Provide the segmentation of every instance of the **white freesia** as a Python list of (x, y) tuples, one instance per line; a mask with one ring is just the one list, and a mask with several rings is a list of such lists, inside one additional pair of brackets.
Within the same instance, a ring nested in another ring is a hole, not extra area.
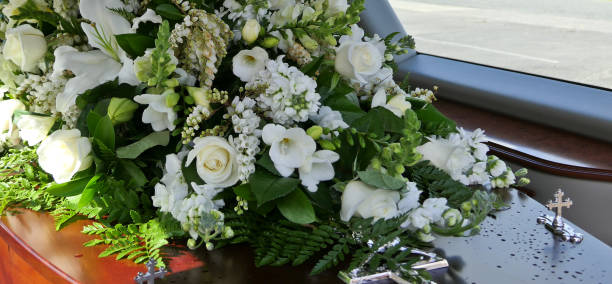
[(5, 34), (6, 40), (3, 49), (3, 54), (6, 59), (10, 60), (20, 67), (21, 70), (25, 72), (36, 72), (38, 69), (38, 64), (43, 58), (47, 51), (47, 44), (43, 33), (39, 30), (34, 28), (28, 24), (24, 24), (14, 28), (7, 29)]
[(194, 148), (188, 154), (185, 166), (189, 166), (196, 158), (196, 169), (199, 176), (206, 184), (219, 188), (225, 188), (233, 185), (238, 181), (240, 176), (239, 165), (237, 159), (237, 152), (228, 142), (225, 138), (212, 136), (200, 137), (194, 139)]
[(177, 219), (181, 204), (188, 194), (188, 186), (182, 173), (181, 166), (182, 155), (172, 154), (168, 154), (166, 158), (164, 174), (160, 182), (155, 185), (155, 194), (152, 198), (153, 206), (159, 207), (161, 212), (169, 212)]
[(310, 192), (316, 192), (318, 188), (318, 183), (321, 181), (325, 181), (333, 179), (335, 173), (332, 164), (333, 163), (339, 160), (339, 155), (335, 152), (327, 150), (321, 150), (316, 152), (310, 157), (306, 161), (299, 169), (299, 173), (302, 185), (304, 185)]
[(169, 94), (144, 94), (133, 97), (135, 101), (141, 104), (147, 104), (148, 106), (143, 113), (142, 120), (145, 123), (150, 123), (154, 131), (161, 131), (167, 129), (171, 131), (175, 129), (174, 121), (177, 119), (177, 115), (173, 108), (168, 106), (166, 102), (166, 98)]
[(401, 193), (401, 199), (398, 204), (398, 209), (401, 213), (405, 213), (411, 210), (420, 206), (419, 199), (422, 191), (417, 189), (416, 183), (412, 182), (407, 182), (406, 190)]
[(381, 106), (387, 109), (392, 112), (399, 117), (403, 117), (406, 110), (411, 108), (410, 102), (406, 101), (405, 96), (401, 94), (396, 95), (387, 102), (387, 92), (383, 89), (379, 89), (373, 97), (371, 106), (372, 108), (376, 107)]
[(327, 10), (325, 12), (326, 15), (334, 15), (340, 13), (345, 13), (349, 6), (346, 0), (327, 0), (328, 6)]
[(58, 47), (55, 51), (54, 76), (60, 76), (64, 70), (69, 70), (76, 75), (68, 81), (63, 92), (57, 95), (56, 106), (58, 111), (65, 112), (73, 105), (78, 95), (101, 84), (118, 78), (120, 83), (126, 83), (132, 85), (136, 85), (140, 83), (134, 72), (133, 62), (118, 45), (115, 38), (115, 34), (122, 34), (131, 33), (131, 25), (125, 18), (114, 12), (110, 8), (120, 9), (126, 6), (119, 0), (81, 0), (79, 5), (81, 16), (95, 24), (81, 23), (81, 27), (87, 36), (89, 45), (100, 50), (81, 52), (69, 46)]
[(19, 137), (26, 142), (31, 146), (35, 145), (41, 142), (48, 134), (54, 124), (56, 119), (53, 117), (48, 116), (32, 115), (22, 115), (16, 122), (17, 127), (19, 131)]
[(364, 31), (356, 25), (352, 25), (352, 34), (342, 36), (339, 41), (339, 45), (336, 49), (335, 70), (346, 78), (365, 84), (371, 76), (375, 75), (381, 68), (384, 58), (385, 44), (379, 41), (370, 41), (366, 42), (362, 41), (364, 35)]
[(249, 82), (256, 74), (265, 69), (268, 58), (268, 54), (262, 47), (257, 46), (252, 49), (248, 50), (242, 50), (237, 54), (233, 57), (232, 62), (233, 72), (241, 81), (245, 82)]
[(416, 148), (419, 153), (423, 155), (423, 160), (429, 160), (431, 164), (443, 170), (452, 176), (456, 176), (461, 175), (474, 164), (475, 160), (466, 147), (462, 145), (455, 144), (447, 140), (441, 139), (430, 138), (430, 141)]
[(15, 99), (6, 100), (0, 101), (0, 148), (4, 143), (8, 142), (9, 145), (14, 145), (18, 144), (19, 138), (17, 129), (13, 123), (13, 115), (16, 110), (25, 110), (25, 105), (20, 101)]
[(89, 139), (85, 137), (81, 137), (81, 132), (77, 129), (59, 130), (52, 133), (51, 135), (44, 139), (37, 150), (38, 162), (42, 169), (53, 176), (55, 182), (62, 183), (70, 181), (75, 174), (90, 167), (92, 163), (92, 158), (90, 154), (92, 147)]
[(352, 216), (367, 218), (374, 217), (374, 221), (375, 221), (381, 218), (387, 219), (395, 217), (399, 214), (397, 204), (400, 199), (400, 194), (396, 191), (381, 189), (377, 189), (366, 184), (360, 181), (351, 181), (346, 186), (342, 196), (342, 203), (340, 216), (343, 221), (349, 221)]
[(316, 144), (312, 137), (308, 136), (302, 128), (295, 128), (287, 129), (280, 125), (268, 124), (263, 128), (262, 135), (263, 142), (271, 146), (269, 153), (271, 159), (274, 163), (275, 167), (283, 177), (288, 177), (293, 173), (295, 168), (299, 168), (305, 165), (308, 159), (312, 157), (316, 149)]
[(344, 129), (350, 126), (344, 121), (340, 112), (332, 110), (329, 106), (322, 106), (319, 110), (318, 114), (309, 116), (311, 120), (320, 126), (334, 130), (340, 128)]

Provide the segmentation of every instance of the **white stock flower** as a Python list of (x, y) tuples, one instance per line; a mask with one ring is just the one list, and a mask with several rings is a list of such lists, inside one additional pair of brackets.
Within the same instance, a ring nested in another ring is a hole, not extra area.
[(188, 186), (181, 171), (182, 158), (176, 154), (168, 154), (166, 158), (164, 174), (160, 182), (155, 185), (155, 193), (152, 197), (153, 206), (159, 207), (161, 212), (169, 212), (177, 219), (181, 204), (188, 194)]
[(410, 227), (418, 229), (421, 229), (430, 223), (431, 221), (428, 216), (429, 216), (427, 211), (422, 208), (418, 208), (410, 212), (407, 219), (401, 226), (403, 228)]
[(322, 106), (319, 110), (318, 114), (310, 115), (310, 119), (318, 125), (324, 127), (334, 130), (340, 128), (344, 129), (350, 126), (344, 121), (340, 112), (332, 110), (329, 106)]
[(241, 81), (246, 82), (251, 81), (256, 74), (265, 69), (268, 58), (268, 53), (262, 48), (257, 46), (249, 50), (242, 50), (232, 58), (232, 67), (233, 74), (240, 78)]
[(199, 137), (194, 140), (194, 147), (188, 154), (185, 166), (189, 166), (196, 158), (196, 169), (199, 176), (207, 185), (219, 188), (225, 188), (233, 185), (239, 180), (240, 176), (239, 165), (237, 159), (238, 152), (231, 146), (227, 140), (221, 137), (211, 136), (206, 137)]
[(406, 101), (404, 96), (401, 94), (396, 95), (387, 102), (387, 92), (383, 89), (379, 89), (373, 97), (371, 106), (372, 108), (381, 106), (387, 109), (399, 117), (403, 117), (406, 110), (411, 108), (410, 102)]
[(0, 101), (0, 147), (7, 142), (11, 145), (17, 145), (19, 138), (17, 128), (13, 123), (13, 115), (16, 110), (25, 110), (25, 105), (21, 101), (14, 99), (4, 100)]
[(293, 173), (294, 169), (302, 167), (314, 153), (316, 149), (316, 144), (312, 137), (308, 136), (302, 128), (295, 128), (287, 129), (283, 126), (272, 124), (268, 124), (263, 128), (262, 137), (264, 143), (271, 146), (269, 153), (271, 159), (274, 163), (275, 167), (283, 177), (288, 177)]
[(318, 183), (321, 181), (325, 181), (333, 179), (335, 173), (332, 164), (333, 163), (339, 160), (339, 155), (335, 152), (327, 150), (321, 150), (316, 152), (310, 157), (308, 157), (305, 163), (298, 169), (302, 185), (304, 185), (310, 192), (316, 192), (318, 188)]
[(53, 176), (56, 183), (62, 183), (70, 181), (75, 174), (90, 167), (92, 163), (92, 158), (90, 154), (92, 147), (89, 139), (85, 137), (81, 137), (81, 132), (77, 129), (59, 130), (52, 133), (51, 135), (44, 139), (37, 150), (38, 162), (42, 169)]
[(167, 106), (166, 99), (167, 94), (163, 94), (159, 95), (155, 94), (142, 94), (134, 97), (134, 100), (140, 104), (147, 104), (148, 106), (143, 113), (142, 120), (145, 123), (150, 123), (154, 131), (161, 131), (167, 129), (171, 131), (175, 129), (174, 121), (177, 119), (177, 114), (172, 108)]
[(422, 207), (425, 211), (425, 215), (433, 222), (437, 222), (441, 220), (443, 212), (450, 208), (446, 205), (448, 200), (445, 198), (429, 198), (424, 201)]
[(4, 57), (19, 66), (22, 71), (27, 72), (34, 72), (38, 70), (38, 64), (43, 58), (47, 51), (47, 44), (43, 33), (39, 30), (34, 28), (28, 24), (24, 24), (14, 28), (7, 29), (5, 34), (6, 40), (3, 49)]
[(381, 218), (387, 219), (395, 217), (399, 214), (397, 204), (400, 199), (400, 194), (396, 191), (381, 189), (377, 189), (366, 184), (360, 181), (352, 181), (347, 184), (342, 196), (342, 203), (340, 216), (343, 221), (349, 221), (352, 216), (367, 218), (374, 217), (374, 221), (375, 221)]
[(471, 167), (475, 162), (474, 158), (465, 146), (460, 144), (458, 145), (451, 142), (445, 139), (437, 139), (430, 137), (428, 142), (416, 148), (417, 151), (423, 155), (423, 160), (429, 160), (431, 164), (443, 170), (452, 176), (460, 175)]
[(334, 15), (338, 13), (345, 13), (349, 6), (347, 2), (347, 0), (327, 0), (328, 6), (327, 10), (325, 12), (326, 15)]
[(364, 31), (356, 25), (351, 25), (352, 33), (350, 36), (346, 35), (342, 36), (339, 41), (339, 45), (336, 49), (335, 67), (336, 71), (345, 77), (363, 84), (367, 83), (369, 78), (377, 73), (381, 69), (384, 58), (385, 45), (381, 42), (371, 41), (366, 42), (362, 41), (364, 35)]
[(48, 134), (54, 124), (56, 119), (53, 117), (48, 116), (32, 115), (21, 115), (16, 122), (17, 127), (19, 131), (19, 136), (22, 140), (27, 141), (28, 145), (32, 146), (37, 144), (41, 142)]
[(99, 85), (118, 78), (120, 83), (126, 83), (132, 85), (136, 85), (140, 83), (134, 72), (133, 62), (118, 45), (115, 38), (115, 34), (122, 34), (131, 33), (131, 24), (124, 18), (108, 8), (115, 8), (120, 9), (126, 6), (119, 0), (81, 0), (79, 5), (81, 16), (95, 24), (81, 23), (81, 27), (87, 36), (89, 45), (100, 50), (80, 52), (72, 47), (66, 46), (59, 46), (54, 53), (56, 60), (53, 67), (54, 71), (53, 76), (60, 76), (64, 70), (70, 70), (76, 76), (69, 79), (63, 92), (57, 95), (56, 102), (57, 111), (67, 112), (69, 107), (75, 104), (76, 97), (80, 94)]

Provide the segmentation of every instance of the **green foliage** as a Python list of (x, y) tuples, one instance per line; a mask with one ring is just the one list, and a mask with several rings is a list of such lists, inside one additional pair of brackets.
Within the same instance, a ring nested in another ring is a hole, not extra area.
[(365, 171), (359, 171), (358, 175), (361, 181), (374, 187), (382, 189), (395, 190), (400, 190), (406, 186), (406, 182), (403, 179), (390, 176), (377, 170), (370, 169)]
[(424, 161), (417, 164), (409, 169), (410, 180), (417, 183), (417, 187), (430, 197), (445, 197), (448, 201), (448, 205), (454, 208), (459, 208), (462, 203), (470, 199), (473, 194), (473, 190), (459, 182), (454, 180), (445, 172), (439, 169), (434, 166), (430, 165), (428, 161)]
[(293, 191), (293, 192), (279, 200), (278, 204), (278, 208), (282, 215), (290, 221), (299, 224), (308, 224), (316, 221), (315, 212), (311, 202), (303, 191), (298, 189)]
[(174, 5), (170, 4), (159, 4), (155, 9), (156, 13), (166, 19), (178, 21), (182, 20), (184, 17), (180, 10), (177, 9)]
[(1, 215), (8, 206), (19, 204), (23, 207), (35, 210), (47, 210), (53, 208), (54, 204), (58, 201), (57, 197), (51, 195), (44, 190), (45, 185), (52, 181), (50, 176), (36, 166), (37, 159), (35, 147), (24, 147), (20, 149), (10, 149), (6, 155), (0, 157), (0, 213)]
[(146, 49), (151, 48), (155, 46), (155, 40), (148, 36), (134, 33), (132, 34), (121, 34), (115, 35), (116, 40), (120, 47), (127, 53), (134, 58), (144, 55)]
[(299, 179), (278, 177), (261, 168), (251, 175), (250, 179), (251, 189), (257, 200), (258, 206), (260, 206), (267, 202), (289, 195), (292, 192), (297, 189), (300, 182)]
[(445, 116), (441, 113), (431, 104), (427, 104), (423, 108), (414, 110), (422, 124), (420, 131), (426, 136), (435, 135), (443, 137), (447, 136), (451, 133), (456, 132), (456, 123)]
[(379, 137), (385, 136), (385, 133), (390, 133), (401, 134), (404, 127), (404, 121), (398, 117), (390, 111), (381, 107), (377, 107), (372, 109), (365, 115), (354, 121), (351, 126), (362, 132), (371, 133), (375, 134)]
[(134, 159), (136, 158), (145, 151), (156, 146), (167, 146), (169, 142), (170, 137), (168, 131), (162, 131), (160, 132), (154, 132), (148, 135), (136, 142), (126, 146), (121, 147), (117, 149), (117, 157), (127, 159)]
[(77, 35), (85, 35), (80, 26), (80, 23), (75, 19), (65, 19), (55, 12), (51, 10), (47, 9), (43, 10), (39, 8), (35, 1), (31, 0), (27, 0), (24, 4), (17, 9), (19, 13), (10, 17), (14, 20), (19, 21), (35, 20), (41, 22), (47, 23), (55, 27), (59, 31), (60, 31)]
[(71, 181), (59, 184), (53, 184), (47, 188), (47, 193), (56, 196), (60, 197), (64, 197), (73, 196), (81, 194), (83, 190), (90, 180), (91, 176), (85, 177), (71, 180)]
[(136, 16), (131, 12), (130, 12), (123, 8), (107, 8), (116, 14), (121, 16), (127, 20), (127, 21), (132, 22), (135, 17), (136, 19)]
[(106, 244), (110, 246), (102, 252), (98, 257), (106, 257), (111, 255), (115, 255), (117, 260), (125, 258), (132, 260), (136, 263), (143, 263), (147, 261), (151, 258), (156, 259), (158, 267), (165, 267), (160, 249), (168, 243), (167, 239), (172, 235), (176, 224), (165, 224), (156, 218), (144, 223), (136, 223), (128, 225), (117, 224), (113, 227), (107, 227), (99, 223), (94, 223), (83, 228), (82, 233), (90, 235), (96, 235), (101, 238), (89, 241), (83, 244), (87, 247), (102, 244)]

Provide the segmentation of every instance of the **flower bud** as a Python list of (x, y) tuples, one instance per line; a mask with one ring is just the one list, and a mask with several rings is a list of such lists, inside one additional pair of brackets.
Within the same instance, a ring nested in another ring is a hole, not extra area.
[(461, 204), (461, 208), (464, 212), (468, 212), (471, 211), (472, 207), (472, 205), (470, 201), (466, 201)]
[(260, 45), (265, 48), (272, 48), (278, 45), (279, 41), (279, 39), (275, 37), (271, 36), (264, 38)]
[(371, 165), (373, 169), (378, 170), (380, 170), (382, 166), (381, 161), (379, 159), (375, 158), (373, 158), (370, 165)]
[(331, 35), (329, 35), (325, 37), (325, 41), (331, 46), (336, 46), (337, 44), (337, 42), (333, 35), (329, 34)]
[(403, 165), (399, 164), (395, 166), (395, 169), (396, 173), (400, 175), (404, 173), (405, 171), (405, 167)]
[(458, 209), (452, 208), (447, 210), (443, 213), (442, 217), (445, 221), (447, 226), (455, 226), (460, 219), (461, 218), (461, 214)]
[(317, 49), (319, 45), (318, 44), (316, 41), (306, 34), (304, 34), (299, 37), (299, 40), (305, 48), (309, 50), (313, 50)]
[(231, 227), (227, 226), (224, 228), (223, 237), (226, 238), (230, 238), (234, 237), (234, 232)]
[(242, 29), (242, 37), (244, 41), (248, 44), (250, 44), (256, 41), (259, 35), (261, 28), (260, 24), (254, 19), (248, 19)]
[(187, 247), (192, 250), (197, 248), (196, 245), (196, 240), (190, 238), (187, 242)]
[(180, 98), (180, 95), (177, 93), (171, 90), (169, 90), (165, 92), (164, 93), (166, 101), (166, 105), (169, 107), (174, 107), (178, 102)]
[(516, 185), (518, 187), (522, 187), (528, 185), (530, 183), (530, 179), (528, 178), (522, 177), (522, 179), (521, 177)]
[(202, 88), (192, 87), (187, 87), (187, 90), (189, 94), (194, 100), (197, 105), (200, 105), (205, 107), (209, 109), (210, 107), (210, 102), (207, 95), (206, 91)]
[(323, 128), (320, 126), (316, 125), (307, 129), (307, 134), (315, 140), (319, 139), (323, 132)]
[(319, 140), (318, 142), (321, 146), (323, 149), (328, 150), (332, 150), (330, 151), (336, 150), (336, 148), (334, 144), (331, 141), (327, 140)]
[(423, 226), (422, 231), (423, 233), (428, 234), (431, 232), (431, 225), (429, 224), (425, 224), (427, 225)]
[(522, 168), (520, 169), (515, 172), (515, 176), (518, 177), (524, 176), (528, 174), (528, 170), (526, 168)]
[(431, 242), (435, 239), (432, 234), (428, 234), (420, 231), (417, 234), (417, 238), (422, 241), (425, 242)]
[(208, 251), (212, 251), (214, 248), (214, 244), (213, 244), (210, 242), (206, 242), (206, 248)]
[(138, 109), (139, 105), (131, 100), (129, 99), (112, 97), (108, 107), (108, 115), (112, 122), (114, 126), (115, 125), (129, 121), (132, 119), (134, 111)]

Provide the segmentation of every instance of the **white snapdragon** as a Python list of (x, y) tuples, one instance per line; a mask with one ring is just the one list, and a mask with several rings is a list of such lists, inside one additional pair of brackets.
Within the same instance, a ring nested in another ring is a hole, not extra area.
[(318, 125), (322, 127), (328, 128), (332, 130), (339, 129), (337, 128), (345, 129), (350, 126), (344, 121), (340, 112), (332, 110), (329, 106), (322, 106), (317, 114), (311, 115), (310, 119)]
[(262, 137), (264, 143), (271, 146), (269, 153), (271, 159), (274, 163), (275, 167), (283, 177), (287, 177), (291, 175), (295, 169), (303, 166), (314, 153), (316, 149), (316, 144), (312, 137), (308, 136), (302, 128), (295, 128), (287, 129), (281, 125), (269, 124), (263, 128)]
[(178, 154), (170, 154), (166, 156), (166, 159), (163, 178), (154, 186), (155, 193), (152, 197), (153, 206), (160, 208), (160, 212), (166, 212), (171, 213), (174, 217), (178, 219), (178, 213), (182, 204), (188, 193), (188, 186), (181, 171), (182, 158), (184, 157), (184, 153)]
[(406, 97), (402, 94), (396, 95), (387, 101), (387, 92), (383, 89), (379, 89), (374, 96), (372, 100), (371, 106), (372, 108), (381, 106), (387, 109), (397, 116), (399, 117), (403, 117), (406, 110), (411, 108), (410, 102), (406, 101)]
[(233, 185), (240, 179), (239, 165), (237, 159), (237, 151), (227, 140), (221, 137), (211, 136), (194, 138), (194, 147), (188, 154), (186, 162), (187, 167), (196, 159), (196, 169), (199, 177), (208, 185), (217, 188), (225, 188)]
[(36, 72), (38, 69), (38, 64), (40, 63), (47, 51), (47, 44), (43, 33), (39, 30), (34, 28), (28, 24), (24, 24), (17, 27), (8, 29), (5, 33), (6, 40), (2, 51), (5, 58), (12, 61), (24, 72)]
[(246, 49), (241, 51), (233, 57), (232, 62), (232, 70), (235, 75), (240, 78), (241, 81), (246, 82), (251, 81), (256, 74), (265, 69), (267, 60), (269, 59), (267, 53), (262, 47), (257, 46), (249, 50)]
[(4, 100), (0, 101), (0, 148), (6, 143), (12, 146), (17, 144), (19, 140), (18, 131), (13, 122), (13, 115), (15, 111), (20, 110), (25, 110), (25, 105), (21, 101), (14, 99)]
[(46, 138), (49, 132), (54, 124), (56, 119), (54, 117), (35, 115), (21, 115), (15, 124), (19, 130), (19, 137), (23, 140), (27, 142), (31, 146), (36, 145)]
[(258, 73), (246, 86), (247, 91), (254, 93), (259, 106), (265, 111), (265, 116), (269, 117), (276, 123), (284, 125), (292, 125), (297, 122), (303, 122), (307, 121), (309, 116), (317, 113), (320, 105), (320, 96), (316, 91), (316, 82), (310, 77), (304, 74), (294, 66), (290, 66), (282, 61), (283, 56), (279, 56), (276, 60), (268, 60), (266, 64), (266, 69)]
[(326, 11), (325, 10), (325, 14), (329, 16), (338, 14), (339, 13), (345, 13), (349, 6), (347, 2), (347, 0), (327, 0), (328, 7)]
[(333, 163), (339, 160), (340, 156), (335, 152), (327, 150), (321, 150), (316, 152), (310, 157), (306, 161), (298, 170), (302, 185), (303, 185), (310, 191), (315, 193), (318, 189), (318, 183), (321, 181), (327, 181), (333, 179), (335, 172), (332, 163)]
[(351, 25), (352, 34), (342, 36), (339, 41), (339, 45), (336, 49), (335, 70), (346, 78), (354, 82), (361, 84), (365, 84), (381, 69), (384, 59), (385, 45), (383, 41), (376, 37), (368, 41), (363, 41), (364, 31), (356, 25)]
[(407, 182), (406, 189), (401, 192), (401, 199), (398, 203), (398, 209), (402, 214), (420, 206), (419, 199), (422, 191), (417, 189), (416, 183), (412, 182)]
[(38, 162), (41, 168), (46, 172), (52, 175), (56, 183), (64, 183), (70, 181), (75, 174), (90, 167), (93, 160), (90, 154), (92, 147), (89, 139), (85, 137), (81, 137), (81, 132), (77, 129), (59, 130), (54, 132), (49, 136), (43, 140), (37, 150)]
[(400, 200), (400, 193), (396, 191), (381, 189), (377, 189), (360, 181), (351, 181), (346, 186), (342, 196), (342, 203), (340, 216), (343, 221), (348, 222), (354, 216), (365, 218), (373, 217), (375, 221), (382, 218), (389, 219), (398, 216), (399, 212), (397, 204)]
[(171, 94), (143, 94), (134, 97), (134, 100), (140, 104), (145, 104), (149, 106), (143, 111), (142, 122), (151, 124), (154, 131), (161, 131), (167, 129), (171, 131), (175, 129), (174, 121), (177, 119), (177, 115), (173, 108), (168, 106), (166, 102), (166, 97)]

